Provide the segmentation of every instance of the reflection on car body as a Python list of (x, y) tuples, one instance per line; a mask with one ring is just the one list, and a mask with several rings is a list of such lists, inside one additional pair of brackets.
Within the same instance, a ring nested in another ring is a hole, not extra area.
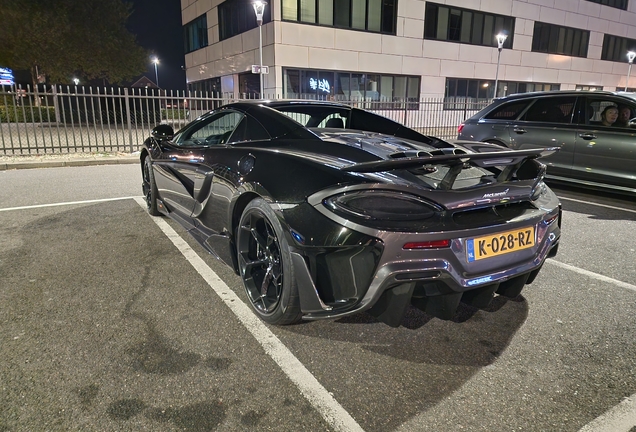
[(460, 127), (457, 139), (467, 139), (493, 143), (516, 149), (559, 146), (560, 151), (542, 160), (548, 165), (548, 178), (588, 187), (607, 188), (623, 193), (636, 194), (636, 101), (636, 94), (621, 92), (583, 91), (553, 91), (511, 95), (497, 99), (490, 105), (465, 121)]
[(399, 326), (409, 304), (442, 319), (452, 319), (460, 302), (485, 308), (496, 294), (515, 298), (537, 276), (545, 259), (557, 253), (560, 236), (560, 202), (543, 181), (545, 167), (537, 158), (554, 153), (555, 149), (507, 151), (496, 145), (471, 142), (452, 144), (421, 134), (385, 117), (337, 103), (281, 100), (231, 103), (196, 119), (175, 134), (170, 126), (159, 125), (145, 142), (141, 155), (143, 189), (151, 215), (167, 215), (184, 226), (202, 246), (233, 268), (242, 279), (249, 304), (262, 319), (272, 324), (290, 324), (302, 319), (338, 318), (366, 311), (389, 325)]

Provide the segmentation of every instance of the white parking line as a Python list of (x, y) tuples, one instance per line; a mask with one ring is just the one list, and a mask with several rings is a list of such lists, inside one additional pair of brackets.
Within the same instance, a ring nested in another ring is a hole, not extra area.
[[(232, 311), (263, 348), (320, 414), (329, 425), (337, 431), (347, 432), (354, 431), (364, 432), (360, 425), (353, 418), (318, 381), (275, 335), (264, 324), (251, 310), (218, 276), (173, 228), (161, 217), (154, 217), (153, 220), (208, 284)], [(134, 198), (142, 208), (146, 209), (146, 201), (142, 198)]]
[(6, 208), (0, 208), (0, 212), (6, 211), (10, 211), (41, 208), (71, 205), (87, 204), (122, 200), (137, 199), (138, 197), (129, 196), (131, 197), (125, 197), (111, 198), (90, 200), (78, 201), (58, 203), (46, 204), (26, 206)]
[(546, 262), (568, 270), (575, 272), (600, 281), (616, 285), (629, 290), (636, 291), (636, 285), (634, 285), (611, 278), (603, 275), (586, 270), (567, 264), (557, 261), (553, 259), (547, 259)]
[(589, 202), (587, 201), (570, 198), (563, 197), (559, 197), (559, 199), (564, 200), (572, 201), (574, 202), (602, 207), (610, 209), (618, 210), (627, 212), (636, 213), (636, 210), (620, 208), (620, 207), (613, 206), (599, 203)]
[(620, 403), (579, 430), (579, 432), (630, 432), (636, 424), (636, 394), (625, 399)]

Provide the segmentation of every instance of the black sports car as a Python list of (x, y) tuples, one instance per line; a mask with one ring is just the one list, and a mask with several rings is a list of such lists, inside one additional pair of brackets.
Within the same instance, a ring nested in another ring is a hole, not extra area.
[(496, 294), (514, 298), (537, 276), (546, 258), (557, 254), (562, 214), (557, 196), (544, 184), (545, 166), (536, 159), (556, 149), (512, 151), (488, 143), (467, 142), (451, 144), (422, 134), (389, 119), (361, 109), (330, 102), (281, 100), (231, 103), (198, 118), (176, 133), (167, 124), (155, 127), (140, 153), (144, 190), (150, 215), (166, 214), (185, 227), (197, 241), (241, 276), (250, 305), (265, 322), (288, 325), (297, 321), (341, 317), (365, 311), (392, 326), (399, 326), (410, 304), (441, 319), (453, 318), (460, 301), (478, 308), (486, 307)]

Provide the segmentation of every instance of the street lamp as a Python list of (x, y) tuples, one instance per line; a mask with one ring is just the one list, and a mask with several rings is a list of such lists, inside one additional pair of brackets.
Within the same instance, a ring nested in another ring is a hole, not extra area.
[(627, 56), (629, 64), (627, 77), (624, 91), (627, 92), (628, 84), (630, 76), (631, 70), (632, 65), (636, 56), (636, 52), (632, 51), (627, 52)]
[(496, 73), (496, 77), (494, 87), (494, 97), (497, 97), (498, 81), (498, 77), (500, 61), (501, 52), (503, 48), (503, 46), (507, 38), (507, 34), (500, 33), (496, 35), (496, 38), (498, 46), (498, 55)]
[(159, 59), (155, 56), (151, 59), (154, 64), (155, 73), (156, 83), (157, 87), (159, 87), (158, 76), (158, 71), (157, 66), (159, 62)]
[(267, 4), (267, 2), (261, 0), (257, 0), (252, 3), (256, 16), (257, 22), (259, 29), (259, 50), (260, 60), (259, 67), (260, 89), (260, 94), (261, 100), (263, 97), (263, 59), (262, 52), (263, 48), (262, 39), (262, 27), (264, 11)]
[(73, 83), (74, 81), (75, 86), (79, 85), (80, 80), (77, 78), (73, 78)]

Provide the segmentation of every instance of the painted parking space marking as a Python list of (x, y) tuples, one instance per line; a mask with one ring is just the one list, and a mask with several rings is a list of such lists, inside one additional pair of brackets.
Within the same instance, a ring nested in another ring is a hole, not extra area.
[(557, 261), (553, 259), (547, 259), (546, 262), (568, 270), (578, 273), (597, 280), (619, 286), (629, 290), (636, 291), (636, 285), (631, 284), (624, 282), (596, 273), (586, 270), (567, 264)]
[(591, 202), (577, 199), (561, 197), (559, 197), (559, 199), (564, 200), (575, 202), (583, 204), (606, 208), (616, 210), (627, 212), (636, 213), (636, 210), (622, 208), (605, 204)]
[(579, 432), (630, 432), (636, 425), (636, 393), (630, 397), (626, 398), (620, 403), (579, 430)]
[[(173, 228), (162, 217), (152, 217), (153, 220), (195, 269), (230, 309), (266, 352), (276, 363), (329, 425), (337, 431), (348, 432), (358, 431), (363, 432), (362, 428), (353, 418), (318, 381), (291, 352), (266, 326), (251, 310), (219, 277)], [(143, 198), (135, 198), (138, 204), (145, 209), (147, 204)]]
[(7, 211), (24, 210), (41, 208), (62, 206), (69, 205), (76, 205), (96, 203), (124, 200), (137, 199), (138, 197), (129, 196), (129, 197), (106, 198), (102, 199), (88, 200), (67, 202), (35, 205), (5, 208), (0, 208), (0, 212)]

